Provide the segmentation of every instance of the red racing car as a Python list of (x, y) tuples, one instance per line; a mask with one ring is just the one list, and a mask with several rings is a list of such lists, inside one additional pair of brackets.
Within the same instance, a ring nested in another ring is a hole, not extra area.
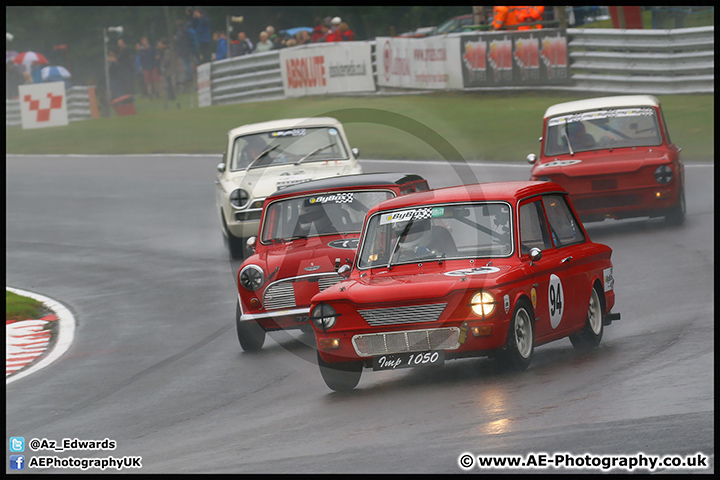
[(280, 190), (265, 198), (258, 237), (249, 239), (249, 243), (255, 251), (241, 265), (238, 272), (238, 297), (236, 323), (239, 342), (246, 352), (262, 349), (267, 331), (282, 329), (310, 328), (308, 320), (310, 300), (316, 294), (343, 279), (336, 271), (343, 264), (352, 264), (360, 233), (366, 214), (371, 207), (380, 202), (397, 196), (429, 189), (427, 181), (419, 175), (400, 173), (377, 173), (339, 176), (306, 182)]
[(610, 247), (591, 241), (571, 204), (566, 191), (553, 182), (494, 182), (445, 188), (384, 201), (368, 212), (354, 266), (339, 270), (347, 279), (313, 296), (310, 317), (316, 336), (319, 368), (327, 385), (334, 390), (350, 390), (358, 384), (363, 367), (383, 370), (442, 364), (446, 359), (476, 356), (497, 356), (512, 367), (522, 370), (529, 365), (535, 347), (567, 336), (578, 349), (595, 348), (602, 338), (604, 326), (620, 317), (610, 312), (615, 302)]
[(527, 158), (532, 165), (531, 180), (542, 180), (556, 182), (568, 191), (575, 207), (584, 222), (599, 221), (609, 217), (615, 219), (645, 216), (664, 216), (670, 224), (682, 224), (685, 214), (684, 167), (680, 157), (680, 148), (671, 142), (660, 104), (656, 97), (647, 95), (631, 95), (589, 99), (558, 104), (550, 107), (545, 111), (540, 157), (530, 153)]

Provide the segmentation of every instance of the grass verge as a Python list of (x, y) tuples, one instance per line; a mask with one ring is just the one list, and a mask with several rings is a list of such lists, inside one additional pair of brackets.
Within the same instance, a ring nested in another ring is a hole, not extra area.
[(42, 303), (29, 297), (22, 296), (6, 290), (6, 320), (15, 320), (38, 319), (45, 315), (45, 311), (46, 309)]

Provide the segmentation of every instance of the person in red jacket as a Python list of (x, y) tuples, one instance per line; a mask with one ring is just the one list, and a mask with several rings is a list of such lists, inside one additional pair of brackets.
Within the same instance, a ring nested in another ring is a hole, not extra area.
[(350, 31), (348, 24), (344, 22), (340, 23), (340, 24), (338, 28), (338, 32), (340, 37), (340, 41), (353, 41), (354, 39), (354, 34), (351, 29)]
[(494, 15), (492, 25), (495, 30), (527, 30), (535, 28), (541, 29), (542, 25), (530, 26), (526, 25), (522, 26), (518, 26), (518, 24), (541, 21), (544, 11), (544, 6), (494, 6), (493, 11)]

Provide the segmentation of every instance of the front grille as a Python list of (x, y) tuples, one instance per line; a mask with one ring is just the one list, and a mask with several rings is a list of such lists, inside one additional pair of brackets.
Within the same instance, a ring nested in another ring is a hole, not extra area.
[(258, 220), (260, 219), (262, 214), (262, 210), (255, 211), (251, 210), (250, 211), (238, 212), (235, 213), (235, 217), (236, 221), (241, 222), (245, 221)]
[(399, 324), (409, 324), (438, 321), (437, 320), (447, 304), (448, 303), (436, 304), (409, 306), (361, 310), (357, 311), (366, 321), (372, 327)]
[(453, 350), (459, 348), (460, 344), (458, 340), (460, 332), (459, 327), (447, 327), (443, 328), (367, 334), (355, 335), (351, 340), (356, 353), (360, 356), (369, 356), (419, 351), (438, 350)]
[(331, 274), (324, 276), (296, 277), (284, 279), (270, 285), (265, 291), (263, 297), (263, 304), (266, 310), (283, 309), (297, 307), (297, 302), (293, 286), (294, 282), (299, 281), (317, 281), (319, 292), (343, 280), (341, 276), (337, 274)]
[(286, 281), (273, 284), (265, 290), (263, 298), (263, 304), (266, 310), (288, 308), (296, 306), (294, 290), (292, 281)]
[(343, 280), (343, 277), (339, 275), (331, 275), (333, 276), (323, 277), (319, 278), (318, 281), (319, 291), (323, 291), (331, 286), (336, 284)]

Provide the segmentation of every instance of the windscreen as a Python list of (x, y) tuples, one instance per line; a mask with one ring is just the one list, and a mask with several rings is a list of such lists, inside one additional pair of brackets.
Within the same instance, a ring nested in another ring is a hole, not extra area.
[(545, 134), (545, 155), (550, 156), (592, 150), (614, 148), (648, 146), (656, 146), (662, 143), (655, 110), (649, 107), (604, 109), (563, 115), (549, 118), (547, 122), (547, 130)]
[(393, 211), (386, 211), (375, 214), (368, 220), (365, 237), (361, 246), (358, 267), (361, 269), (424, 261), (458, 258), (508, 257), (513, 251), (511, 216), (511, 209), (508, 203), (500, 202), (484, 202), (482, 203), (443, 205), (424, 205), (420, 207)]
[(283, 199), (269, 204), (265, 213), (262, 229), (261, 241), (265, 243), (332, 234), (360, 233), (366, 214), (371, 207), (396, 195), (390, 190), (377, 190), (375, 191), (357, 191), (335, 192)]
[(267, 166), (331, 160), (344, 160), (349, 158), (348, 151), (337, 128), (327, 127), (297, 128), (278, 130), (246, 135), (235, 139), (232, 151), (231, 162), (231, 170), (239, 170), (247, 168), (267, 167)]

